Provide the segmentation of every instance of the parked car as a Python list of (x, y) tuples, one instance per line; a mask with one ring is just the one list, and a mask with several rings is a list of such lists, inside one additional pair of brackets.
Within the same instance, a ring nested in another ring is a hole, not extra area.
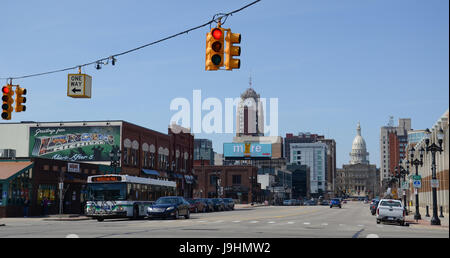
[(375, 215), (376, 214), (376, 210), (378, 206), (379, 200), (375, 199), (373, 199), (369, 207), (370, 210), (372, 215)]
[(330, 202), (327, 200), (322, 200), (321, 204), (322, 206), (326, 206), (330, 205)]
[(304, 204), (306, 206), (313, 206), (317, 205), (317, 201), (313, 200), (307, 200), (309, 201), (305, 201)]
[(376, 213), (377, 213), (376, 220), (377, 224), (380, 224), (382, 222), (396, 222), (403, 226), (405, 225), (405, 210), (404, 210), (402, 202), (398, 200), (388, 199), (381, 199), (378, 205)]
[(162, 217), (172, 217), (177, 220), (180, 216), (184, 216), (186, 219), (190, 219), (190, 208), (189, 210), (190, 204), (183, 197), (171, 196), (169, 197), (162, 197), (157, 200), (153, 205), (149, 206), (147, 213), (149, 218)]
[(224, 204), (225, 202), (226, 209), (230, 210), (234, 210), (235, 206), (234, 200), (231, 198), (223, 198)]
[(206, 208), (206, 204), (200, 200), (198, 199), (188, 199), (187, 201), (189, 202), (190, 206), (190, 212), (198, 213), (199, 212), (205, 212)]
[(225, 204), (222, 198), (211, 198), (212, 201), (214, 205), (214, 211), (224, 211), (225, 209)]
[(302, 205), (302, 202), (300, 200), (296, 199), (292, 199), (293, 205), (298, 206)]
[(205, 204), (206, 212), (213, 212), (214, 210), (214, 204), (212, 200), (208, 198), (200, 198), (202, 199), (198, 199), (200, 200)]
[(284, 200), (283, 203), (284, 206), (292, 206), (293, 205), (292, 200), (288, 199), (289, 200)]
[(341, 201), (341, 199), (337, 198), (333, 198), (330, 203), (330, 208), (337, 207), (342, 208)]

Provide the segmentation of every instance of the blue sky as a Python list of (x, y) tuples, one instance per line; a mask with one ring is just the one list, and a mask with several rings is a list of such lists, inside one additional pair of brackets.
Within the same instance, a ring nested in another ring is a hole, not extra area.
[[(306, 132), (319, 133), (336, 140), (338, 168), (349, 162), (352, 141), (356, 133), (356, 124), (360, 121), (372, 164), (380, 165), (379, 144), (380, 127), (387, 124), (391, 114), (395, 119), (411, 117), (413, 129), (430, 128), (449, 106), (449, 2), (445, 0), (366, 0), (263, 1), (230, 17), (224, 26), (242, 35), (241, 69), (232, 71), (206, 72), (204, 66), (206, 27), (142, 50), (118, 58), (117, 66), (109, 65), (98, 71), (92, 65), (82, 70), (93, 77), (92, 99), (73, 99), (66, 96), (67, 72), (14, 81), (28, 90), (27, 112), (14, 113), (11, 122), (28, 121), (57, 121), (124, 120), (166, 133), (170, 119), (176, 112), (169, 110), (170, 101), (178, 97), (192, 99), (193, 89), (201, 89), (203, 99), (210, 97), (222, 99), (238, 97), (247, 87), (250, 74), (253, 78), (253, 87), (264, 98), (279, 98), (279, 134)], [(0, 5), (2, 20), (0, 27), (0, 78), (19, 76), (64, 68), (86, 63), (148, 43), (202, 24), (210, 20), (214, 14), (232, 11), (251, 2), (238, 0), (218, 1), (186, 1), (176, 0), (154, 1), (81, 0), (74, 2), (52, 0), (32, 1), (1, 0)], [(196, 137), (213, 139), (215, 151), (222, 152), (222, 142), (232, 141), (233, 134), (201, 134)]]

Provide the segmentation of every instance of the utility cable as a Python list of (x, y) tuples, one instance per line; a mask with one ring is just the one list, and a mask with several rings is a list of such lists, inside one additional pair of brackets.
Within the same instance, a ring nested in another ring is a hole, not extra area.
[(10, 82), (13, 80), (29, 78), (67, 71), (76, 69), (95, 64), (99, 65), (104, 64), (110, 60), (116, 61), (115, 60), (116, 57), (124, 55), (165, 41), (179, 36), (204, 27), (210, 25), (215, 22), (216, 23), (220, 22), (223, 19), (225, 19), (224, 23), (228, 17), (245, 9), (261, 1), (262, 0), (257, 0), (249, 4), (231, 12), (223, 14), (222, 13), (214, 15), (213, 19), (204, 24), (194, 27), (184, 31), (164, 38), (141, 46), (116, 54), (103, 58), (99, 59), (95, 61), (84, 64), (52, 71), (44, 72), (40, 73), (21, 76), (14, 77), (0, 78), (0, 80), (9, 80)]

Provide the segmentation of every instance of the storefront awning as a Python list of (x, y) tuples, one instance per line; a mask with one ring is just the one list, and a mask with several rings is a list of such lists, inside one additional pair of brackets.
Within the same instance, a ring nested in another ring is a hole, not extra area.
[(17, 162), (11, 161), (6, 161), (4, 162), (0, 162), (0, 180), (5, 180), (26, 169), (27, 168), (31, 167), (34, 163), (30, 161), (21, 161)]
[(160, 173), (158, 171), (146, 169), (142, 169), (142, 172), (146, 174), (147, 175), (151, 175), (160, 176)]

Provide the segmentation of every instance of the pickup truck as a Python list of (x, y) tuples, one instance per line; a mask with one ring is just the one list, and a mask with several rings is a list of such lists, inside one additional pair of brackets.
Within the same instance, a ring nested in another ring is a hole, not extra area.
[(380, 222), (396, 222), (400, 224), (402, 226), (404, 226), (405, 222), (405, 211), (403, 207), (402, 202), (398, 200), (388, 199), (381, 199), (379, 202), (376, 212), (377, 214), (376, 220), (377, 224), (380, 224)]

